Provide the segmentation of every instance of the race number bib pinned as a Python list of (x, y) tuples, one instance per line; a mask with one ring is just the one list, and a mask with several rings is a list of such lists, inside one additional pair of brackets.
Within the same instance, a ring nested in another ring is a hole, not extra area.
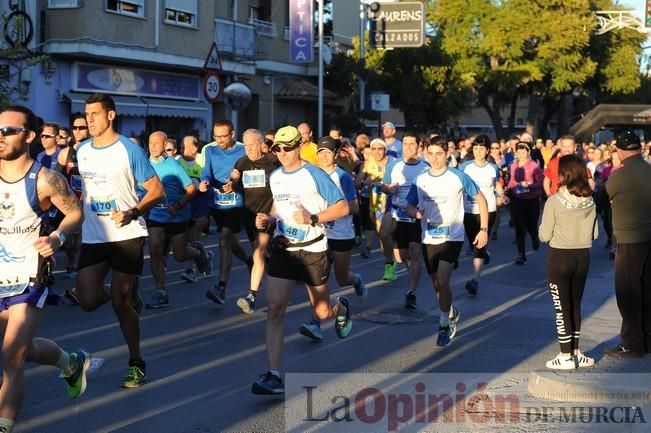
[(441, 239), (445, 240), (449, 237), (450, 231), (450, 227), (446, 225), (439, 224), (428, 221), (427, 226), (427, 235), (432, 238), (437, 239)]
[(28, 286), (30, 281), (25, 282), (17, 282), (9, 284), (0, 284), (0, 298), (4, 298), (14, 296), (23, 293)]
[(215, 188), (214, 201), (215, 205), (219, 207), (225, 207), (234, 206), (237, 204), (237, 200), (236, 193), (233, 192), (229, 193), (223, 193), (216, 189)]
[(408, 222), (412, 223), (416, 221), (415, 218), (410, 217), (407, 213), (406, 209), (405, 209), (400, 208), (396, 210), (396, 220), (402, 222)]
[(244, 170), (242, 178), (243, 188), (258, 188), (266, 186), (266, 178), (264, 170)]
[(301, 242), (305, 240), (306, 234), (306, 230), (302, 229), (298, 227), (286, 224), (282, 221), (279, 220), (277, 224), (278, 228), (283, 235), (284, 236), (294, 242)]
[(114, 198), (109, 196), (105, 197), (90, 197), (91, 210), (99, 216), (110, 216), (112, 212), (117, 212), (117, 205)]

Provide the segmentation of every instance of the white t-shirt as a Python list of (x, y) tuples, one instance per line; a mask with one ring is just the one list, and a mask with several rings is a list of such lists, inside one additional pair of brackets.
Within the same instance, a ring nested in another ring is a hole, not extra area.
[[(488, 205), (488, 212), (496, 212), (496, 206), (495, 185), (499, 178), (499, 170), (495, 164), (488, 162), (483, 166), (479, 166), (473, 161), (467, 161), (459, 167), (459, 170), (465, 173), (478, 185), (486, 200)], [(479, 214), (479, 206), (472, 196), (465, 195), (464, 206), (466, 213)]]
[(429, 169), (429, 164), (422, 160), (408, 163), (401, 159), (391, 163), (387, 169), (384, 176), (383, 183), (387, 185), (398, 184), (399, 188), (396, 194), (388, 196), (390, 202), (392, 215), (393, 219), (405, 222), (413, 222), (416, 220), (407, 216), (406, 211), (406, 197), (410, 190), (412, 184), (416, 177)]

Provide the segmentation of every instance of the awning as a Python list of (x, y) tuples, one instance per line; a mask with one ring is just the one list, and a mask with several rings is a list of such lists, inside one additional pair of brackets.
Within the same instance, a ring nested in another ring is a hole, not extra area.
[[(137, 116), (147, 116), (146, 105), (139, 97), (119, 95), (111, 95), (116, 105), (117, 113), (120, 115)], [(85, 113), (85, 100), (91, 93), (68, 92), (63, 95), (71, 102), (71, 113)]]
[(183, 117), (190, 118), (206, 118), (209, 113), (210, 105), (206, 102), (197, 102), (160, 98), (144, 97), (139, 98), (145, 102), (147, 111), (146, 115), (151, 116)]

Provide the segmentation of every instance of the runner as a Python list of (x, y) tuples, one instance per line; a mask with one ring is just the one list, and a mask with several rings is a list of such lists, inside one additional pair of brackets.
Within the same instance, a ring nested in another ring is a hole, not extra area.
[[(384, 174), (382, 191), (390, 195), (391, 217), (391, 225), (393, 229), (394, 255), (398, 263), (406, 263), (408, 270), (408, 290), (405, 296), (405, 308), (412, 309), (416, 308), (416, 291), (420, 277), (421, 269), (421, 227), (414, 217), (407, 215), (406, 210), (407, 205), (406, 198), (416, 177), (427, 170), (430, 165), (426, 162), (418, 159), (418, 143), (416, 134), (412, 132), (404, 132), (402, 143), (402, 159), (392, 162)], [(392, 269), (393, 265), (386, 264), (384, 279), (391, 279), (386, 277), (395, 276), (395, 271), (387, 273), (387, 267)]]
[(335, 305), (330, 304), (328, 285), (329, 269), (324, 224), (348, 215), (348, 206), (341, 193), (325, 172), (301, 160), (299, 155), (300, 135), (297, 129), (290, 125), (278, 130), (274, 142), (273, 150), (283, 167), (273, 172), (269, 180), (274, 200), (271, 215), (258, 214), (256, 218), (257, 228), (264, 229), (277, 222), (275, 236), (271, 243), (271, 253), (268, 269), (268, 285), (267, 289), (268, 311), (266, 333), (267, 353), (270, 370), (258, 381), (252, 385), (252, 393), (257, 394), (275, 395), (284, 394), (284, 385), (279, 372), (281, 353), (283, 345), (283, 321), (286, 309), (297, 281), (307, 283), (309, 297), (316, 316), (322, 320), (335, 317), (335, 329), (339, 338), (347, 338), (352, 328), (348, 299), (340, 297)]
[[(361, 274), (350, 272), (350, 264), (351, 252), (355, 242), (352, 214), (356, 213), (359, 208), (352, 179), (349, 174), (335, 164), (335, 159), (339, 146), (336, 140), (329, 136), (319, 138), (317, 145), (317, 158), (320, 168), (327, 173), (348, 202), (349, 214), (325, 225), (329, 251), (334, 267), (337, 283), (341, 286), (353, 285), (356, 295), (362, 299), (367, 298), (367, 289), (363, 282)], [(319, 318), (313, 317), (311, 321), (300, 326), (299, 332), (307, 337), (317, 341), (322, 340)]]
[(271, 210), (273, 199), (269, 183), (269, 178), (272, 172), (281, 166), (275, 154), (262, 154), (262, 146), (264, 139), (259, 130), (249, 129), (243, 133), (243, 141), (246, 155), (238, 160), (235, 165), (235, 173), (236, 181), (234, 189), (243, 192), (244, 198), (244, 210), (243, 219), (248, 238), (252, 246), (253, 265), (251, 271), (250, 286), (249, 293), (244, 297), (238, 299), (237, 304), (245, 314), (252, 314), (255, 309), (255, 301), (260, 288), (265, 269), (265, 257), (269, 241), (276, 226), (271, 225), (265, 229), (257, 229), (255, 222), (258, 213), (269, 214)]
[[(203, 167), (198, 160), (199, 142), (197, 138), (193, 136), (185, 136), (183, 140), (182, 157), (179, 161), (197, 189), (197, 192), (190, 202), (190, 209), (191, 215), (186, 232), (187, 240), (193, 244), (200, 243), (202, 234), (208, 230), (209, 224), (210, 203), (212, 199), (212, 191), (200, 192), (199, 189), (201, 174)], [(192, 262), (192, 266), (184, 271), (181, 275), (181, 279), (187, 282), (196, 282), (198, 278), (194, 262)], [(212, 252), (208, 251), (208, 255), (212, 266)], [(197, 248), (202, 249), (198, 245)]]
[[(431, 167), (427, 172), (423, 173), (416, 178), (406, 199), (408, 204), (407, 211), (410, 216), (419, 219), (422, 232), (422, 248), (426, 266), (439, 302), (440, 313), (437, 342), (437, 346), (447, 346), (455, 336), (460, 315), (459, 310), (453, 306), (450, 279), (462, 248), (464, 237), (464, 209), (463, 198), (464, 194), (473, 198), (479, 207), (480, 228), (472, 243), (478, 250), (486, 247), (488, 236), (488, 208), (486, 200), (479, 188), (468, 175), (447, 165), (447, 144), (436, 136), (428, 145), (424, 154)], [(408, 148), (404, 146), (403, 153)]]
[[(93, 94), (86, 99), (86, 117), (92, 138), (80, 144), (77, 150), (79, 169), (82, 179), (82, 190), (85, 219), (82, 229), (82, 243), (77, 277), (76, 292), (80, 305), (84, 311), (93, 311), (110, 300), (129, 350), (128, 372), (121, 383), (124, 388), (133, 388), (142, 385), (146, 378), (146, 365), (140, 354), (140, 329), (138, 313), (142, 306), (137, 290), (138, 276), (142, 273), (144, 239), (147, 235), (145, 221), (141, 216), (154, 207), (164, 196), (163, 186), (142, 149), (114, 130), (114, 121), (117, 115), (114, 100), (106, 94)], [(110, 270), (112, 275), (110, 294), (104, 290), (103, 281)], [(140, 185), (146, 193), (139, 202), (136, 191), (136, 185)]]
[(237, 236), (241, 227), (243, 201), (241, 193), (233, 190), (234, 179), (232, 177), (233, 169), (236, 162), (245, 155), (244, 146), (234, 143), (234, 132), (229, 121), (215, 122), (213, 132), (217, 145), (206, 145), (202, 150), (205, 154), (200, 186), (200, 192), (206, 192), (211, 186), (215, 197), (210, 204), (211, 214), (220, 232), (219, 241), (220, 250), (219, 263), (219, 283), (206, 292), (206, 297), (216, 303), (221, 304), (225, 302), (225, 292), (232, 265), (233, 254), (251, 268), (252, 266), (252, 258), (248, 257)]
[[(489, 138), (483, 135), (479, 135), (475, 138), (472, 149), (474, 159), (465, 162), (458, 168), (471, 178), (478, 186), (487, 202), (489, 215), (488, 222), (489, 233), (491, 233), (495, 219), (497, 206), (501, 206), (505, 197), (499, 178), (500, 174), (497, 166), (487, 161), (489, 150), (491, 143)], [(468, 293), (472, 297), (476, 296), (479, 286), (482, 265), (490, 263), (490, 255), (486, 248), (478, 248), (473, 242), (479, 232), (480, 226), (480, 211), (479, 204), (470, 196), (466, 195), (464, 199), (464, 228), (468, 240), (472, 245), (474, 277), (466, 283), (465, 287)]]
[(180, 163), (165, 151), (168, 141), (165, 133), (161, 131), (156, 131), (149, 136), (149, 159), (156, 173), (163, 185), (165, 193), (165, 199), (160, 202), (150, 212), (147, 219), (147, 224), (151, 271), (157, 290), (146, 304), (146, 308), (151, 309), (165, 308), (169, 306), (169, 298), (165, 285), (165, 261), (170, 243), (175, 259), (180, 262), (193, 260), (200, 273), (210, 273), (211, 264), (210, 258), (199, 242), (196, 249), (189, 246), (186, 230), (191, 214), (189, 203), (196, 193), (196, 188)]
[(595, 206), (586, 171), (586, 165), (578, 155), (572, 154), (560, 157), (558, 166), (559, 190), (546, 201), (539, 231), (540, 241), (549, 242), (550, 247), (547, 262), (547, 280), (555, 311), (555, 321), (561, 352), (553, 359), (546, 362), (546, 368), (563, 370), (594, 366), (595, 360), (581, 353), (579, 349), (579, 341), (581, 326), (581, 303), (588, 272), (592, 242), (598, 235)]
[[(83, 219), (80, 203), (61, 175), (44, 167), (30, 158), (28, 148), (36, 137), (37, 117), (27, 108), (20, 106), (9, 106), (0, 113), (0, 196), (2, 200), (0, 215), (0, 276), (0, 326), (2, 330), (3, 345), (2, 349), (3, 379), (0, 391), (0, 432), (12, 432), (23, 399), (24, 389), (24, 361), (55, 366), (61, 369), (70, 397), (77, 398), (85, 391), (87, 370), (91, 364), (91, 356), (82, 350), (68, 353), (51, 340), (35, 337), (49, 291), (47, 285), (47, 260), (63, 243), (67, 236), (77, 231)], [(48, 218), (46, 211), (53, 202), (65, 215), (56, 231), (46, 237), (44, 220)]]

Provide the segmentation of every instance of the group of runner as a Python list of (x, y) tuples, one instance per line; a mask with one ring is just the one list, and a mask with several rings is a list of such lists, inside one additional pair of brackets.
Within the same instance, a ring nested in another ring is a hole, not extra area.
[[(181, 150), (162, 130), (150, 133), (147, 151), (115, 130), (116, 107), (110, 96), (98, 93), (87, 98), (85, 114), (72, 119), (74, 142), (53, 156), (48, 146), (36, 162), (29, 157), (29, 147), (39, 130), (34, 113), (17, 105), (0, 112), (0, 185), (3, 193), (0, 274), (1, 319), (5, 322), (3, 399), (0, 408), (0, 428), (11, 431), (22, 397), (24, 360), (59, 366), (71, 397), (76, 398), (84, 392), (91, 355), (83, 351), (66, 352), (51, 341), (34, 337), (39, 316), (49, 292), (49, 269), (54, 251), (66, 247), (68, 276), (76, 278), (75, 289), (65, 294), (85, 311), (93, 311), (110, 300), (130, 353), (123, 388), (139, 387), (146, 381), (146, 364), (140, 352), (139, 315), (143, 305), (138, 292), (138, 277), (143, 271), (145, 237), (151, 257), (151, 270), (157, 290), (145, 304), (151, 310), (171, 305), (164, 281), (169, 249), (177, 261), (190, 264), (180, 277), (189, 283), (212, 272), (212, 256), (199, 241), (213, 219), (219, 232), (219, 258), (217, 284), (205, 293), (210, 300), (223, 305), (234, 255), (248, 266), (251, 276), (248, 294), (235, 302), (245, 314), (253, 313), (265, 274), (268, 308), (266, 340), (269, 371), (251, 386), (254, 394), (283, 394), (284, 387), (280, 372), (284, 315), (296, 282), (305, 283), (313, 315), (298, 331), (313, 340), (322, 340), (320, 321), (334, 319), (337, 337), (346, 338), (352, 330), (351, 301), (342, 295), (331, 304), (328, 285), (331, 264), (339, 286), (351, 286), (362, 301), (368, 294), (362, 275), (350, 271), (351, 252), (356, 245), (354, 215), (365, 235), (361, 256), (370, 257), (374, 237), (378, 235), (385, 262), (382, 280), (396, 280), (396, 262), (407, 266), (408, 281), (404, 307), (415, 309), (423, 260), (440, 308), (436, 345), (446, 347), (455, 337), (460, 310), (454, 305), (450, 283), (466, 237), (472, 248), (474, 277), (465, 284), (470, 296), (477, 296), (482, 266), (491, 260), (486, 248), (499, 206), (510, 201), (518, 248), (517, 264), (525, 264), (524, 237), (529, 232), (535, 250), (539, 245), (537, 222), (540, 205), (532, 191), (559, 187), (558, 174), (543, 175), (541, 168), (529, 158), (530, 148), (526, 141), (517, 141), (508, 180), (491, 158), (492, 140), (480, 135), (470, 142), (472, 158), (450, 167), (450, 144), (435, 134), (426, 139), (407, 131), (398, 141), (393, 124), (384, 124), (384, 139), (363, 137), (358, 152), (335, 130), (314, 142), (309, 125), (285, 126), (266, 137), (257, 129), (246, 129), (239, 144), (230, 121), (217, 121), (212, 128), (214, 141), (201, 148), (195, 136), (183, 137)], [(252, 246), (248, 254), (238, 239), (242, 225)], [(41, 142), (49, 140), (57, 125), (47, 124), (42, 127)], [(103, 284), (110, 271), (111, 285)]]

